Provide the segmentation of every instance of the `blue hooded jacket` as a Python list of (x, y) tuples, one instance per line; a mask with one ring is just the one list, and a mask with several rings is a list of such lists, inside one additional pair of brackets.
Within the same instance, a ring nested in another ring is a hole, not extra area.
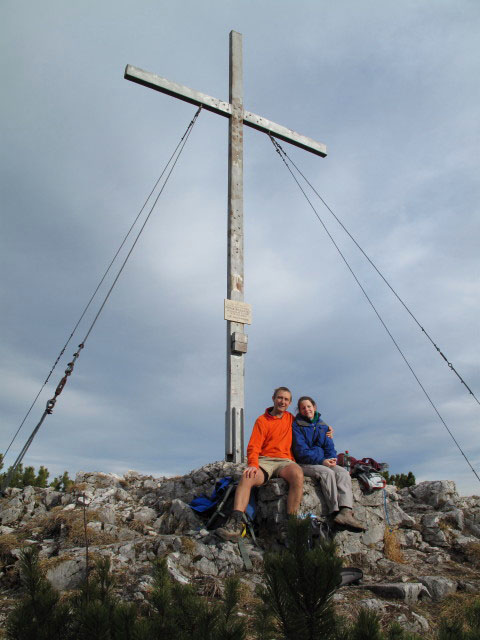
[(323, 460), (337, 457), (337, 453), (334, 447), (333, 440), (327, 437), (328, 425), (320, 419), (320, 414), (317, 413), (312, 423), (298, 413), (292, 425), (293, 434), (292, 441), (292, 451), (297, 463), (318, 465), (322, 464)]

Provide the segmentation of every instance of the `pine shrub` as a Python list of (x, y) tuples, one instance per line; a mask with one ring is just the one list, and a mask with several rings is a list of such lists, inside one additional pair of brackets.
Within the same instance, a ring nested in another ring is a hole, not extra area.
[[(325, 540), (314, 545), (311, 535), (311, 525), (309, 519), (298, 519), (291, 516), (288, 526), (288, 546), (283, 552), (266, 554), (264, 561), (265, 575), (265, 586), (257, 591), (264, 605), (258, 610), (257, 618), (263, 617), (266, 611), (270, 613), (282, 634), (286, 640), (295, 640), (300, 637), (304, 640), (326, 640), (335, 638), (337, 626), (331, 598), (340, 584), (340, 576), (341, 560), (336, 556), (334, 544)], [(272, 637), (266, 628), (264, 638)]]
[(69, 636), (70, 630), (70, 616), (68, 606), (60, 601), (58, 592), (52, 587), (39, 568), (38, 553), (34, 546), (22, 550), (20, 557), (20, 573), (23, 593), (23, 597), (8, 618), (6, 628), (6, 637), (10, 640), (63, 640)]

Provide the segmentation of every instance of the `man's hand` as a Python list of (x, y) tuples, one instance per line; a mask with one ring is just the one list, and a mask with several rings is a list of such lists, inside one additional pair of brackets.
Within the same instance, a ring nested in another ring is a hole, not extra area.
[(328, 429), (326, 435), (328, 437), (332, 439), (333, 438), (334, 430), (330, 425), (328, 425)]
[(322, 465), (323, 465), (330, 468), (335, 467), (337, 462), (335, 457), (331, 459), (327, 459), (323, 460)]
[(250, 466), (246, 468), (243, 474), (246, 478), (254, 478), (257, 474), (259, 470), (258, 468), (253, 466)]

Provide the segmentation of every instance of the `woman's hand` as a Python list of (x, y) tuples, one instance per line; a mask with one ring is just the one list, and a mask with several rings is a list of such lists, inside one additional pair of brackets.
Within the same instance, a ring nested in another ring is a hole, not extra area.
[(332, 459), (327, 459), (323, 460), (322, 465), (327, 466), (325, 467), (331, 468), (336, 466), (336, 458), (330, 458)]
[(259, 470), (258, 468), (253, 466), (250, 466), (246, 468), (243, 475), (247, 478), (254, 478)]
[(330, 425), (326, 425), (328, 426), (328, 430), (327, 431), (326, 436), (332, 439), (333, 438), (334, 430)]

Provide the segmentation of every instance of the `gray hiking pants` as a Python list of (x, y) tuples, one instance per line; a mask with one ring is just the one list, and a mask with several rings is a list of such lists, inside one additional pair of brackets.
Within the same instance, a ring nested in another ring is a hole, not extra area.
[(338, 465), (332, 468), (327, 467), (323, 465), (300, 465), (304, 473), (305, 477), (311, 477), (319, 480), (322, 493), (327, 503), (330, 512), (338, 511), (340, 507), (353, 507), (353, 499), (351, 478), (349, 472), (342, 467)]

